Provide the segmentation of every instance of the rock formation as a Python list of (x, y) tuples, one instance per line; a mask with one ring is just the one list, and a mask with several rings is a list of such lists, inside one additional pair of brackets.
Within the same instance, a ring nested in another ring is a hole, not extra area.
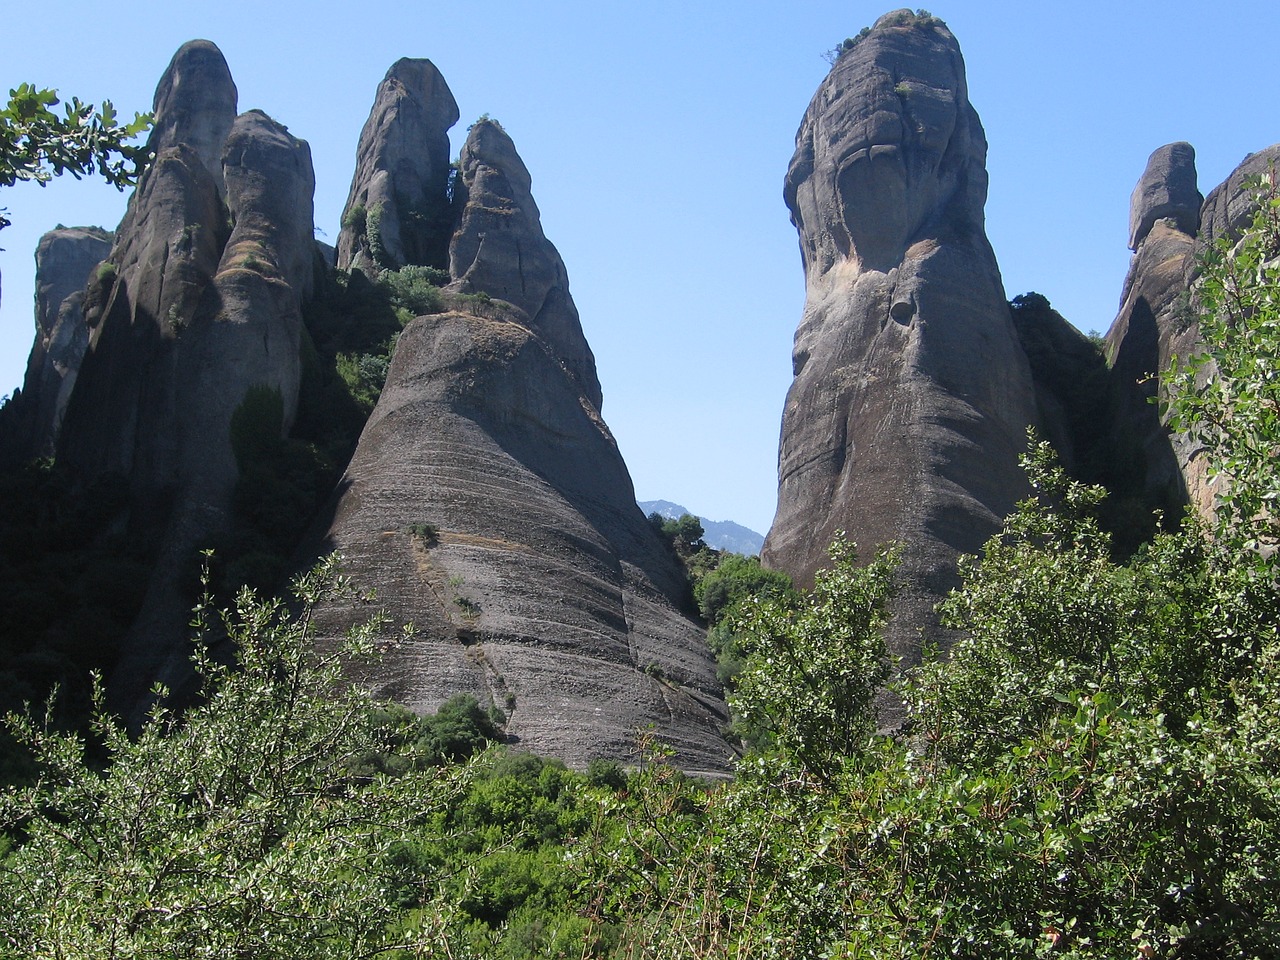
[(474, 125), (461, 152), (458, 194), (463, 211), (449, 248), (449, 267), (454, 289), (464, 293), (481, 292), (507, 301), (523, 313), (526, 323), (552, 350), (597, 410), (601, 409), (602, 395), (591, 350), (584, 338), (576, 308), (569, 294), (567, 274), (559, 254), (542, 232), (539, 212), (531, 193), (531, 178), (507, 133), (493, 120), (483, 120)]
[(380, 268), (395, 269), (409, 264), (445, 267), (450, 208), (447, 190), (450, 171), (448, 130), (459, 120), (458, 107), (443, 77), (429, 60), (404, 58), (393, 64), (378, 88), (373, 109), (363, 129), (357, 151), (357, 163), (343, 217), (338, 246), (338, 266), (344, 269), (358, 269), (373, 275)]
[(1187, 501), (1188, 492), (1182, 469), (1189, 460), (1189, 451), (1177, 456), (1161, 423), (1158, 407), (1150, 401), (1157, 395), (1157, 374), (1167, 368), (1173, 355), (1187, 356), (1199, 342), (1187, 293), (1195, 259), (1202, 198), (1197, 187), (1194, 150), (1188, 143), (1173, 143), (1154, 150), (1130, 200), (1130, 247), (1134, 253), (1123, 291), (1119, 313), (1108, 332), (1106, 348), (1119, 401), (1116, 419), (1110, 425), (1117, 449), (1124, 450), (1142, 476), (1144, 498), (1175, 517)]
[(1248, 184), (1256, 176), (1270, 172), (1280, 161), (1280, 143), (1247, 157), (1225, 181), (1202, 200), (1197, 188), (1193, 148), (1184, 142), (1157, 148), (1133, 193), (1130, 212), (1132, 260), (1125, 283), (1120, 310), (1106, 337), (1107, 349), (1119, 397), (1118, 412), (1111, 428), (1116, 449), (1126, 451), (1142, 474), (1146, 502), (1175, 517), (1188, 502), (1204, 516), (1212, 512), (1214, 496), (1199, 449), (1184, 436), (1170, 434), (1161, 421), (1158, 407), (1151, 401), (1159, 392), (1158, 374), (1168, 369), (1174, 356), (1185, 359), (1201, 349), (1193, 295), (1198, 259), (1207, 246), (1242, 229), (1252, 215), (1252, 194)]
[(112, 687), (120, 704), (136, 704), (154, 680), (180, 681), (187, 673), (185, 629), (190, 599), (179, 586), (196, 548), (225, 528), (239, 471), (232, 445), (231, 420), (253, 387), (278, 392), (287, 429), (296, 405), (300, 378), (301, 306), (311, 289), (316, 261), (311, 203), (314, 182), (308, 146), (258, 110), (236, 117), (236, 88), (215, 45), (197, 40), (180, 48), (157, 88), (151, 144), (157, 155), (131, 200), (107, 261), (98, 269), (85, 297), (90, 342), (59, 439), (58, 466), (85, 484), (106, 474), (127, 477), (132, 496), (127, 522), (159, 557), (144, 608), (127, 642)]
[(5, 410), (0, 456), (7, 462), (24, 462), (34, 457), (51, 457), (88, 342), (88, 331), (83, 311), (84, 291), (94, 269), (110, 254), (112, 234), (97, 227), (58, 228), (43, 235), (36, 250), (36, 335), (21, 390)]
[(1025, 446), (1025, 428), (1038, 420), (1031, 372), (1014, 330), (998, 270), (984, 231), (986, 139), (978, 116), (968, 101), (963, 60), (954, 37), (939, 20), (899, 11), (887, 15), (839, 58), (811, 101), (800, 127), (783, 194), (799, 233), (807, 296), (793, 351), (795, 379), (787, 397), (780, 441), (778, 510), (761, 558), (806, 584), (826, 561), (826, 546), (841, 528), (868, 554), (886, 543), (902, 543), (902, 586), (888, 642), (908, 663), (917, 655), (922, 632), (936, 633), (933, 605), (955, 581), (956, 555), (979, 550), (1026, 487), (1016, 458)]
[[(342, 552), (355, 581), (376, 587), (380, 605), (415, 632), (362, 674), (368, 686), (417, 710), (431, 710), (454, 693), (467, 692), (506, 711), (508, 735), (521, 746), (584, 766), (593, 756), (633, 760), (635, 732), (651, 724), (687, 770), (725, 771), (731, 754), (719, 730), (727, 719), (703, 631), (677, 609), (687, 587), (676, 563), (636, 506), (630, 477), (599, 411), (599, 387), (559, 256), (541, 233), (526, 170), (507, 135), (493, 122), (474, 126), (462, 154), (462, 208), (448, 253), (455, 273), (445, 312), (417, 318), (402, 332), (385, 386), (343, 478), (321, 549)], [(335, 630), (347, 614), (331, 610)]]

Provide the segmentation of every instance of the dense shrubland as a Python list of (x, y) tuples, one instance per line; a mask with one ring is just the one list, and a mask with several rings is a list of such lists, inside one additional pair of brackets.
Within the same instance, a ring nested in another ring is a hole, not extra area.
[[(796, 593), (743, 560), (722, 559), (696, 582), (707, 619), (732, 624), (739, 656), (734, 697), (740, 717), (761, 731), (732, 781), (712, 785), (688, 779), (668, 765), (662, 745), (642, 734), (632, 769), (597, 763), (584, 774), (500, 747), (501, 714), (473, 701), (454, 701), (426, 721), (368, 702), (341, 684), (337, 657), (309, 643), (309, 604), (344, 586), (328, 565), (301, 583), (299, 608), (242, 594), (222, 628), (239, 642), (239, 665), (227, 668), (194, 654), (206, 681), (203, 702), (179, 718), (159, 712), (135, 739), (99, 711), (88, 736), (60, 734), (15, 713), (8, 729), (32, 747), (41, 774), (2, 796), (0, 949), (15, 955), (337, 957), (958, 957), (1187, 958), (1274, 957), (1280, 922), (1280, 671), (1275, 512), (1280, 434), (1280, 202), (1270, 193), (1245, 240), (1207, 260), (1200, 289), (1208, 360), (1177, 367), (1168, 382), (1177, 423), (1198, 438), (1212, 461), (1223, 506), (1212, 523), (1189, 520), (1118, 561), (1097, 518), (1104, 491), (1067, 478), (1045, 445), (1035, 444), (1025, 463), (1034, 491), (963, 574), (941, 613), (962, 639), (899, 683), (909, 720), (893, 737), (875, 732), (870, 697), (889, 672), (880, 631), (892, 582), (892, 552), (859, 566), (842, 540), (812, 592)], [(374, 616), (349, 653), (367, 654), (386, 642)], [(197, 623), (216, 617), (207, 601)]]

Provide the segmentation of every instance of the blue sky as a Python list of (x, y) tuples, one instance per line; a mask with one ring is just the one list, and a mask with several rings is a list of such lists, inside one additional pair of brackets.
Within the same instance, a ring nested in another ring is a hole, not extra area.
[[(604, 388), (604, 415), (617, 437), (641, 499), (672, 499), (703, 515), (767, 531), (775, 507), (777, 433), (790, 373), (790, 344), (804, 299), (800, 257), (780, 189), (801, 115), (827, 68), (820, 54), (891, 8), (862, 2), (490, 2), (272, 3), (164, 4), (141, 0), (126, 7), (54, 0), (5, 19), (0, 88), (27, 81), (92, 100), (111, 98), (122, 111), (147, 110), (159, 76), (180, 43), (201, 36), (221, 46), (240, 91), (240, 110), (260, 107), (310, 143), (317, 175), (316, 218), (320, 238), (335, 239), (361, 129), (384, 71), (400, 56), (430, 57), (449, 82), (463, 116), (453, 135), (455, 153), (470, 122), (486, 112), (504, 123), (531, 172), (545, 232), (561, 251)], [(1038, 290), (1081, 330), (1105, 330), (1113, 319), (1127, 269), (1128, 198), (1151, 150), (1174, 139), (1196, 146), (1202, 192), (1221, 181), (1246, 154), (1280, 140), (1275, 67), (1280, 3), (1250, 1), (1215, 4), (1176, 2), (950, 3), (930, 7), (956, 34), (968, 64), (970, 95), (988, 133), (991, 189), (986, 222), (1009, 295)], [(116, 226), (126, 198), (101, 184), (60, 179), (44, 189), (24, 185), (0, 193), (15, 225), (0, 233), (0, 395), (19, 385), (32, 338), (32, 255), (40, 233), (58, 223)]]

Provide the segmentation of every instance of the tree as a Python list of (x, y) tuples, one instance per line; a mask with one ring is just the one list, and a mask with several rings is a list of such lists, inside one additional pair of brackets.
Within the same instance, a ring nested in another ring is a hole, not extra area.
[[(348, 594), (332, 559), (294, 583), (300, 608), (295, 614), (280, 600), (259, 601), (245, 590), (233, 610), (217, 616), (206, 601), (197, 609), (195, 665), (203, 679), (200, 703), (181, 716), (156, 708), (136, 738), (105, 712), (99, 693), (92, 732), (103, 758), (75, 733), (59, 733), (15, 714), (5, 719), (11, 732), (31, 749), (42, 772), (34, 786), (0, 793), (0, 831), (7, 831), (13, 845), (6, 855), (0, 838), (0, 953), (7, 956), (178, 957), (368, 957), (388, 949), (390, 854), (417, 826), (445, 809), (454, 793), (448, 771), (412, 770), (396, 777), (356, 771), (371, 749), (387, 750), (366, 698), (342, 680), (341, 658), (371, 653), (381, 623), (377, 617), (353, 632), (339, 650), (318, 651), (313, 627), (317, 606)], [(217, 663), (204, 644), (223, 633), (235, 646), (236, 664)]]
[(816, 574), (814, 589), (797, 603), (789, 597), (765, 595), (748, 600), (737, 624), (740, 644), (748, 656), (730, 706), (747, 730), (769, 730), (778, 749), (820, 780), (831, 781), (845, 758), (857, 755), (876, 728), (872, 700), (889, 675), (891, 664), (882, 634), (897, 561), (892, 552), (882, 553), (866, 566), (857, 566), (855, 546), (839, 535), (829, 550), (833, 566)]
[(1219, 539), (1258, 558), (1270, 557), (1280, 543), (1280, 357), (1280, 194), (1274, 169), (1253, 183), (1256, 210), (1251, 222), (1239, 237), (1227, 234), (1205, 253), (1195, 293), (1200, 303), (1199, 330), (1204, 349), (1184, 363), (1175, 362), (1163, 380), (1170, 395), (1171, 427), (1184, 430), (1203, 446), (1208, 459), (1210, 479), (1216, 484)]
[[(149, 128), (153, 117), (149, 114), (136, 114), (132, 122), (118, 123), (114, 105), (105, 100), (100, 109), (72, 97), (61, 115), (53, 110), (60, 102), (55, 91), (24, 83), (10, 90), (8, 102), (0, 112), (0, 186), (12, 186), (20, 181), (33, 181), (43, 185), (55, 176), (68, 172), (78, 179), (85, 174), (99, 174), (109, 183), (120, 189), (134, 185), (150, 157), (147, 146), (126, 143)], [(0, 229), (10, 224), (0, 208)]]

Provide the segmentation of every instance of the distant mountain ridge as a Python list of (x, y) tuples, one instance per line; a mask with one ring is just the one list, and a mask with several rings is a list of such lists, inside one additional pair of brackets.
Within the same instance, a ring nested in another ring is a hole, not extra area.
[[(715, 549), (748, 555), (758, 555), (764, 542), (764, 535), (732, 521), (713, 521), (698, 515), (704, 529), (704, 539), (707, 544)], [(656, 512), (668, 519), (677, 519), (681, 516), (693, 512), (678, 504), (664, 500), (655, 500), (637, 503), (646, 515)]]

